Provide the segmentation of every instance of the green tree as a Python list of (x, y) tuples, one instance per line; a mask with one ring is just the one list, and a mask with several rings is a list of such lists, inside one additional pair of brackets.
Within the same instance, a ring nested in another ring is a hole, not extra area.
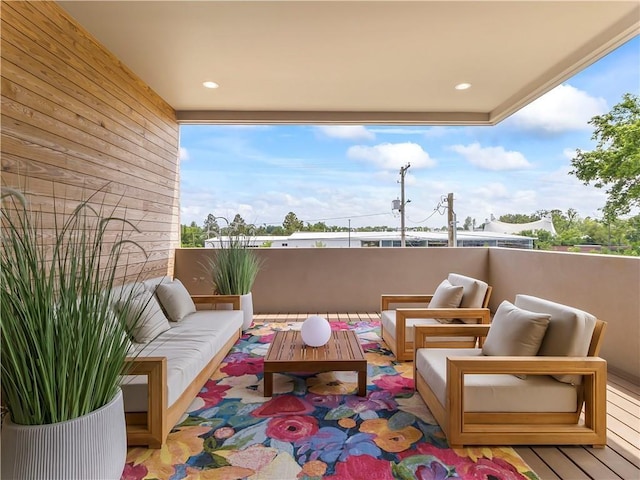
[(607, 114), (595, 116), (588, 122), (596, 128), (591, 138), (598, 141), (596, 148), (588, 153), (577, 148), (575, 157), (571, 162), (574, 169), (570, 172), (586, 184), (592, 183), (598, 188), (606, 187), (607, 200), (603, 209), (606, 219), (614, 219), (617, 215), (628, 213), (633, 206), (640, 206), (640, 97), (629, 93), (623, 96), (623, 100)]
[(499, 217), (498, 220), (502, 222), (516, 224), (528, 223), (536, 221), (542, 219), (535, 214), (531, 215), (523, 214), (506, 214)]
[(526, 230), (519, 233), (519, 235), (530, 237), (534, 237), (534, 249), (541, 250), (551, 250), (554, 243), (554, 237), (549, 231), (539, 229), (534, 231), (532, 230)]
[(300, 221), (294, 212), (289, 212), (285, 217), (282, 225), (286, 233), (287, 234), (291, 234), (297, 231), (302, 231), (304, 224), (301, 220)]
[(194, 247), (204, 247), (204, 237), (205, 235), (202, 228), (200, 228), (194, 221), (189, 225), (181, 225), (181, 245), (183, 248)]
[(220, 228), (214, 215), (210, 213), (206, 218), (203, 224), (203, 230), (207, 235), (209, 237), (220, 232)]
[(473, 229), (473, 224), (474, 226), (475, 222), (472, 218), (473, 217), (467, 216), (469, 217), (466, 217), (463, 225), (463, 229), (468, 231)]
[(246, 222), (238, 212), (234, 217), (231, 223), (229, 224), (230, 234), (235, 235), (245, 235), (249, 233), (248, 231), (249, 227)]

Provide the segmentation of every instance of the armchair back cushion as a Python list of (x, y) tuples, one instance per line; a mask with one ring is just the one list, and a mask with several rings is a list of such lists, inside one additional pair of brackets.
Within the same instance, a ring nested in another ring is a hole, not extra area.
[(482, 349), (483, 355), (498, 356), (536, 356), (539, 350), (552, 315), (533, 312), (519, 308), (506, 300), (501, 303), (496, 312)]
[[(448, 280), (452, 285), (459, 286), (463, 286), (464, 292), (459, 307), (462, 308), (482, 308), (484, 299), (489, 285), (486, 282), (458, 274), (450, 273), (448, 276)], [(477, 323), (475, 319), (462, 319), (463, 322), (468, 323)]]
[[(548, 327), (537, 355), (546, 356), (570, 356), (583, 357), (587, 356), (597, 317), (578, 309), (532, 296), (520, 294), (516, 296), (515, 305), (521, 308), (535, 312), (545, 313), (551, 315)], [(567, 383), (580, 384), (582, 380), (581, 375), (553, 375), (557, 380)]]

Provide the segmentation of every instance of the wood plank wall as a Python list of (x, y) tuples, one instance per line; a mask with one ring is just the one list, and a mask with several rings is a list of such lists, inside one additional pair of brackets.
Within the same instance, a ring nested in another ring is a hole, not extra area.
[(137, 253), (131, 256), (124, 281), (140, 274), (146, 278), (173, 273), (174, 249), (179, 246), (179, 129), (173, 109), (102, 46), (54, 2), (3, 2), (1, 8), (1, 89), (2, 93), (1, 148), (2, 185), (17, 187), (26, 192), (32, 208), (44, 211), (44, 221), (52, 226), (54, 207), (58, 215), (74, 207), (97, 190), (96, 203), (133, 221), (141, 231), (132, 236), (147, 251), (147, 257)]

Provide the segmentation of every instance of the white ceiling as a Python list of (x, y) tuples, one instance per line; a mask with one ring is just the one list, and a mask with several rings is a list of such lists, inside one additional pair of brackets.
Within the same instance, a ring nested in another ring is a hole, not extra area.
[[(175, 109), (181, 121), (229, 122), (487, 124), (496, 123), (565, 80), (640, 32), (640, 1), (622, 1), (237, 1), (61, 1), (61, 6)], [(221, 87), (212, 91), (201, 86), (204, 80), (216, 81)], [(457, 91), (453, 86), (464, 81), (473, 84), (469, 90)]]

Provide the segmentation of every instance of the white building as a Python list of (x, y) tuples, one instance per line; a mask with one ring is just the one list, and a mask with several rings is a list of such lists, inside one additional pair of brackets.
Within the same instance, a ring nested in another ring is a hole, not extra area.
[[(255, 247), (288, 248), (350, 248), (373, 247), (401, 247), (401, 237), (400, 232), (296, 232), (288, 236), (256, 236), (251, 239), (248, 246)], [(532, 249), (534, 238), (516, 235), (494, 232), (457, 230), (457, 247), (486, 246)], [(418, 232), (410, 231), (405, 234), (406, 243), (407, 247), (448, 247), (448, 232)], [(215, 248), (220, 246), (220, 239), (213, 238), (205, 241), (205, 248)]]
[(552, 218), (550, 216), (544, 217), (540, 220), (528, 223), (517, 224), (501, 222), (493, 218), (488, 222), (484, 224), (484, 232), (494, 232), (510, 234), (516, 234), (525, 231), (529, 231), (544, 230), (549, 232), (554, 236), (557, 234), (553, 224)]

